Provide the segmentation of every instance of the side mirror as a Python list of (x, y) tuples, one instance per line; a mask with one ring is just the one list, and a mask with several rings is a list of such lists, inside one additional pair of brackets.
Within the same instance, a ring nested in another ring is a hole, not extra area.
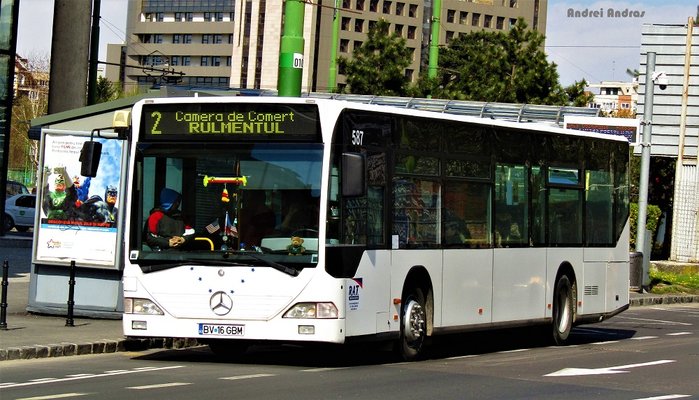
[(359, 153), (342, 153), (342, 196), (362, 196), (366, 194), (366, 177), (365, 156)]
[(98, 167), (100, 161), (102, 144), (91, 140), (84, 142), (83, 147), (82, 147), (79, 160), (81, 163), (81, 175), (88, 177), (96, 177)]

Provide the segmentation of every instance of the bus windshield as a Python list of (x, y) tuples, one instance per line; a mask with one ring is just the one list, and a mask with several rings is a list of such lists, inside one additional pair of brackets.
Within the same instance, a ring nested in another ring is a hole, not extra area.
[(294, 269), (317, 264), (322, 144), (312, 143), (161, 143), (138, 144), (133, 195), (132, 221), (141, 221), (132, 225), (131, 260), (143, 266), (164, 268), (191, 263), (226, 265), (266, 265), (270, 266), (291, 265)]

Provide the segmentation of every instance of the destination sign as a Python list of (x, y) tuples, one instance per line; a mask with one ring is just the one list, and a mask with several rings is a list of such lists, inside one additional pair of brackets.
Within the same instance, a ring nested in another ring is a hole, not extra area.
[(298, 141), (303, 140), (314, 140), (319, 137), (319, 122), (317, 106), (312, 104), (227, 103), (168, 103), (166, 104), (144, 104), (142, 111), (142, 138), (147, 141), (200, 140), (253, 140), (262, 136), (269, 139)]

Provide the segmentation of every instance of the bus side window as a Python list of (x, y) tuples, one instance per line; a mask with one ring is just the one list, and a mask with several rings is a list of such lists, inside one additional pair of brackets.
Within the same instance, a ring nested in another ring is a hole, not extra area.
[(490, 246), (490, 216), (491, 186), (485, 183), (477, 182), (449, 181), (445, 183), (443, 200), (444, 208), (442, 213), (443, 225), (443, 234), (442, 243), (451, 247), (456, 247), (449, 238), (446, 229), (448, 224), (452, 218), (456, 218), (462, 228), (461, 234), (466, 236), (458, 247), (484, 248)]
[(528, 244), (529, 224), (528, 206), (529, 194), (529, 186), (528, 167), (524, 165), (507, 165), (497, 164), (495, 179), (496, 184), (495, 205), (495, 247), (523, 246)]

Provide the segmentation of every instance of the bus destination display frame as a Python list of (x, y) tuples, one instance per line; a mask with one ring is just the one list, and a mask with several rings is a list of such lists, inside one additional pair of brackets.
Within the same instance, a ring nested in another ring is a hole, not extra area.
[(143, 105), (141, 127), (143, 141), (155, 142), (176, 140), (193, 141), (209, 140), (240, 141), (260, 140), (262, 136), (266, 140), (302, 142), (320, 142), (320, 123), (318, 107), (314, 104), (234, 103), (155, 103)]

